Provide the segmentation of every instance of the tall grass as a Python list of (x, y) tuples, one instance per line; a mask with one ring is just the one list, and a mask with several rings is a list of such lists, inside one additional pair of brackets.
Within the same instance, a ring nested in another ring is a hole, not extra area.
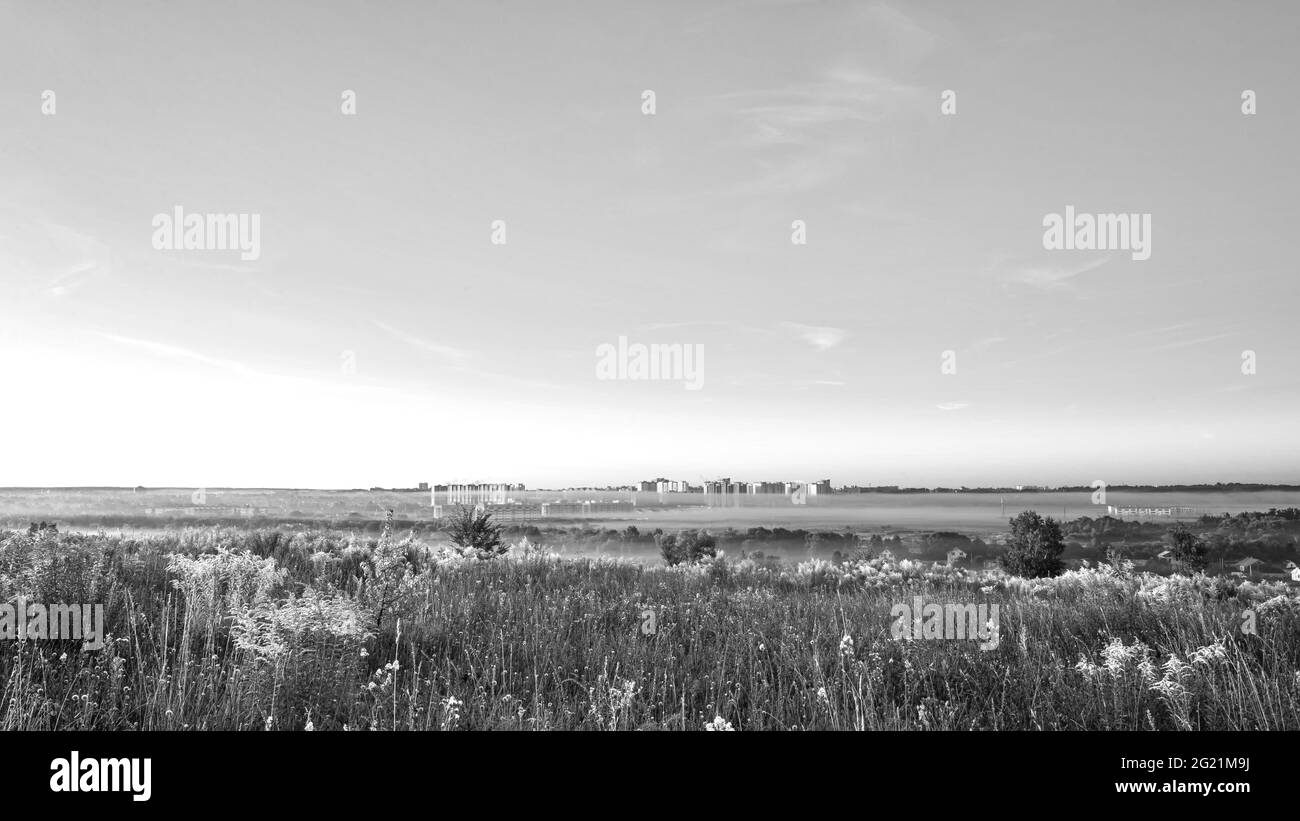
[[(0, 727), (7, 729), (404, 729), (634, 729), (699, 730), (719, 719), (739, 730), (778, 729), (1300, 729), (1300, 597), (1283, 584), (1136, 574), (1129, 568), (1087, 568), (1043, 581), (879, 558), (775, 567), (726, 559), (670, 568), (531, 553), (483, 562), (384, 536), (366, 543), (321, 533), (283, 534), (197, 528), (141, 540), (99, 535), (7, 532), (0, 541), (0, 598), (47, 602), (103, 602), (110, 634), (103, 650), (86, 652), (74, 641), (0, 641)], [(931, 602), (986, 602), (1000, 607), (1000, 645), (982, 652), (974, 641), (895, 641), (890, 607), (918, 595)], [(1245, 610), (1254, 610), (1256, 634), (1241, 632)]]

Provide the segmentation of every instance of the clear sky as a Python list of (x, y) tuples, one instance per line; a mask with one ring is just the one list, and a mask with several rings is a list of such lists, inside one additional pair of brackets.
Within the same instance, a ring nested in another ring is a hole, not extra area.
[[(617, 2), (0, 2), (0, 485), (362, 486), (493, 479), (539, 486), (630, 483), (642, 478), (832, 479), (833, 483), (955, 485), (1300, 480), (1298, 278), (1299, 7), (1293, 3)], [(1135, 262), (1127, 251), (1045, 251), (1043, 217), (1073, 205), (1079, 212), (1151, 214), (1151, 258)], [(155, 250), (151, 220), (180, 204), (186, 212), (260, 214), (261, 257), (245, 262), (232, 250)], [(619, 340), (704, 346), (702, 389), (675, 382), (596, 379), (597, 348)], [(1255, 91), (1257, 114), (1242, 114), (1242, 90)], [(507, 243), (491, 243), (492, 221), (505, 220)], [(805, 221), (807, 244), (792, 244), (792, 221)], [(956, 114), (940, 113), (943, 91), (956, 92)], [(343, 91), (356, 92), (356, 115), (342, 113)], [(655, 91), (655, 114), (643, 114), (643, 90)], [(1256, 373), (1241, 373), (1245, 350), (1255, 351)], [(942, 373), (943, 351), (955, 353), (956, 373)]]

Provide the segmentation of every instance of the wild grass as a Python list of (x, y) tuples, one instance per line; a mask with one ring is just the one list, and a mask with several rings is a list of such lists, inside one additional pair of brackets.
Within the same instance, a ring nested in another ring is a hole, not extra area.
[[(0, 641), (0, 728), (95, 730), (454, 730), (696, 730), (1133, 729), (1300, 730), (1300, 600), (1293, 586), (1218, 578), (1157, 576), (1105, 565), (1046, 579), (1025, 579), (880, 557), (835, 564), (818, 560), (784, 566), (720, 559), (670, 568), (515, 551), (504, 559), (476, 560), (390, 538), (359, 543), (332, 534), (193, 529), (140, 540), (101, 535), (7, 532), (0, 539), (0, 600), (104, 603), (109, 636), (103, 650), (87, 651), (77, 641)], [(891, 637), (891, 607), (919, 595), (931, 601), (999, 604), (1000, 644), (986, 652), (973, 641), (898, 641)], [(1255, 633), (1240, 630), (1252, 610)]]

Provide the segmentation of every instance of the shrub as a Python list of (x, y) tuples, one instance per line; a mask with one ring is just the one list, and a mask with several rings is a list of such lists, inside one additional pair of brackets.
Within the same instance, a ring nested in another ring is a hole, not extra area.
[(394, 540), (392, 532), (393, 510), (388, 510), (381, 537), (361, 563), (362, 577), (361, 598), (375, 615), (375, 624), (379, 627), (384, 626), (384, 616), (399, 608), (412, 593), (418, 558), (409, 539), (399, 542)]

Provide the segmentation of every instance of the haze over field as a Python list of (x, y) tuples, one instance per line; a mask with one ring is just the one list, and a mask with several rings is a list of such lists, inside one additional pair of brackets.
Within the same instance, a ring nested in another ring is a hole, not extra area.
[[(501, 522), (518, 526), (612, 528), (620, 530), (631, 524), (641, 530), (785, 528), (871, 533), (957, 531), (970, 535), (1006, 533), (1009, 519), (1028, 509), (1064, 521), (1081, 517), (1099, 518), (1108, 514), (1107, 506), (1092, 504), (1091, 492), (1011, 493), (838, 494), (795, 505), (785, 496), (744, 496), (723, 505), (702, 494), (670, 494), (593, 491), (528, 491), (511, 495), (512, 505), (492, 508)], [(65, 529), (145, 532), (223, 522), (256, 527), (326, 527), (376, 530), (390, 509), (401, 522), (420, 524), (425, 530), (439, 523), (426, 492), (395, 491), (241, 490), (216, 489), (88, 490), (0, 490), (0, 526), (20, 527), (37, 520), (60, 521)], [(1300, 507), (1300, 491), (1210, 492), (1162, 492), (1108, 491), (1107, 504), (1123, 508), (1185, 508), (1179, 516), (1119, 515), (1166, 525), (1205, 516)], [(441, 495), (437, 513), (447, 516), (457, 509)], [(550, 504), (549, 516), (540, 516), (541, 504)], [(588, 512), (581, 507), (583, 500), (595, 503)]]
[[(646, 476), (832, 479), (837, 484), (953, 485), (1297, 481), (1300, 445), (1294, 227), (1300, 219), (1294, 147), (1300, 104), (1292, 84), (1297, 7), (1277, 4), (960, 3), (532, 4), (389, 4), (377, 15), (366, 4), (285, 2), (233, 16), (227, 4), (187, 5), (183, 16), (138, 3), (71, 15), (60, 5), (0, 4), (0, 378), (12, 397), (0, 405), (7, 440), (0, 485), (361, 486), (481, 479), (546, 486), (624, 484)], [(260, 255), (154, 250), (151, 220), (174, 209), (261, 215)], [(1043, 217), (1067, 209), (1151, 215), (1150, 259), (1119, 252), (1044, 250)], [(596, 350), (619, 339), (704, 346), (703, 386), (595, 379)], [(1242, 116), (1242, 89), (1258, 93), (1258, 114)], [(956, 91), (956, 116), (939, 113), (943, 91)], [(508, 224), (508, 244), (491, 243), (493, 220)], [(356, 116), (339, 112), (344, 90), (356, 92)], [(791, 244), (793, 221), (806, 221), (807, 245)], [(42, 114), (43, 91), (57, 93), (57, 115)], [(1245, 350), (1258, 354), (1257, 373), (1241, 373)], [(656, 114), (642, 114), (644, 90), (656, 92)], [(940, 372), (942, 352), (955, 351), (955, 373)]]

